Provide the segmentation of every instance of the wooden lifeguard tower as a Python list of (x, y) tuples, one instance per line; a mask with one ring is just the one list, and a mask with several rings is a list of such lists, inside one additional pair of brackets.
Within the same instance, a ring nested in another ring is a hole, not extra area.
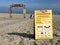
[(25, 19), (26, 15), (26, 9), (24, 4), (12, 4), (11, 6), (10, 4), (9, 15), (10, 13), (10, 18), (12, 18), (12, 14), (11, 16), (12, 12), (12, 8), (15, 7), (23, 7), (23, 14)]

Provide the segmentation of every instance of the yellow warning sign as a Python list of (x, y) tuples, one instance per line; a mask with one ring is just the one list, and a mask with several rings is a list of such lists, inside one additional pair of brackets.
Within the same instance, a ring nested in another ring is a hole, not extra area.
[(35, 12), (34, 18), (35, 16), (35, 39), (52, 39), (53, 37), (52, 24), (52, 10), (35, 10), (35, 11), (34, 14)]

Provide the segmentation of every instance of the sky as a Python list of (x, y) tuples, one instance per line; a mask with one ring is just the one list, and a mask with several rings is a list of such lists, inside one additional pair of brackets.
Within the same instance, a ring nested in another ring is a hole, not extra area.
[[(25, 5), (27, 9), (33, 11), (31, 10), (40, 9), (54, 9), (59, 10), (60, 8), (60, 0), (0, 0), (0, 10), (1, 8), (4, 9), (2, 8), (7, 8), (12, 4), (25, 4)], [(7, 9), (5, 9), (5, 10), (6, 10)]]

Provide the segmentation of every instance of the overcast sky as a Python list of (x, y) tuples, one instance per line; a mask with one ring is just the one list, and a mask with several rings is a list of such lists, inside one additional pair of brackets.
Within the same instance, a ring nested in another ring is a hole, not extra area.
[(17, 2), (17, 4), (21, 3), (26, 5), (26, 7), (31, 8), (60, 8), (60, 0), (0, 0), (0, 7), (3, 6), (7, 6), (7, 7), (12, 4), (16, 4)]
[[(58, 10), (60, 9), (60, 0), (0, 0), (0, 9), (2, 8), (2, 9), (6, 7), (9, 7), (11, 4), (25, 4), (27, 9), (58, 9)], [(3, 8), (2, 7), (3, 7)]]

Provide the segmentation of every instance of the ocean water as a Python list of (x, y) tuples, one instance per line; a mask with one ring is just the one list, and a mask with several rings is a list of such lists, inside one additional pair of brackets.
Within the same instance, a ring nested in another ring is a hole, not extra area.
[[(23, 11), (23, 8), (22, 7), (18, 8), (20, 7), (14, 7), (16, 8), (12, 8), (12, 13), (15, 13), (20, 14), (21, 13), (22, 15)], [(9, 7), (0, 7), (0, 13), (8, 13)], [(26, 8), (26, 13), (30, 13), (30, 14), (34, 13), (34, 9), (30, 9)]]
[[(16, 8), (12, 8), (12, 12), (18, 14), (22, 14), (23, 12), (23, 8), (19, 7), (21, 8), (18, 7)], [(8, 13), (9, 7), (0, 7), (0, 13)], [(40, 10), (38, 9), (26, 8), (26, 13), (29, 14), (34, 14), (34, 10)], [(52, 9), (53, 14), (60, 14), (60, 9)], [(48, 9), (48, 8), (47, 7), (47, 9)]]

